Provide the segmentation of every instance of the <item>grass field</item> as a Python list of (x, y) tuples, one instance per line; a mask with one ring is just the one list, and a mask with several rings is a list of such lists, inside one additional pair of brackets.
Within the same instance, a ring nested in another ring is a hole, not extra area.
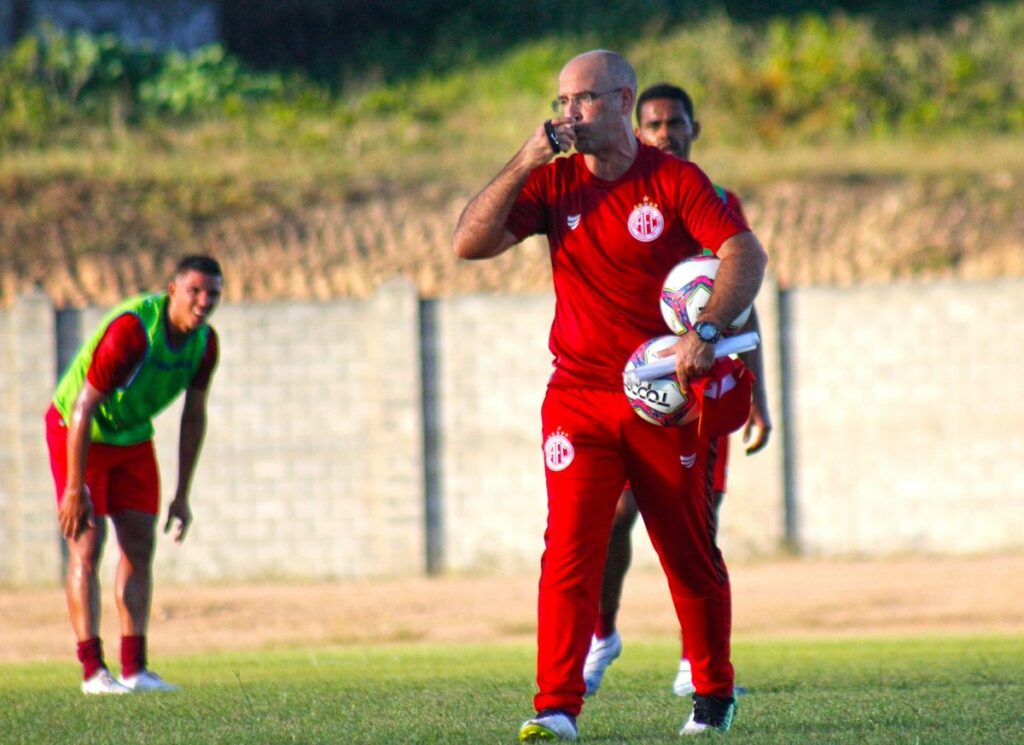
[[(393, 743), (513, 743), (519, 722), (531, 713), (534, 649), (529, 643), (488, 645), (411, 645), (302, 649), (156, 660), (159, 671), (185, 688), (178, 694), (87, 699), (77, 691), (77, 668), (67, 663), (0, 666), (0, 743)], [(742, 641), (734, 647), (739, 683), (749, 687), (728, 740), (735, 743), (1001, 743), (1024, 743), (1024, 637), (927, 637), (813, 641)], [(676, 733), (689, 707), (670, 693), (676, 645), (666, 642), (632, 642), (609, 673), (601, 693), (588, 702), (580, 719), (581, 740), (590, 743), (679, 743)]]

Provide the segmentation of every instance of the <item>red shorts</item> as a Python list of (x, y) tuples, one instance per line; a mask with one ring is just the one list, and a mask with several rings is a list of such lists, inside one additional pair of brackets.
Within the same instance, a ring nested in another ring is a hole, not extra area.
[[(159, 513), (159, 474), (152, 439), (135, 445), (119, 446), (93, 442), (89, 444), (86, 466), (85, 481), (90, 493), (94, 514), (98, 516), (110, 515), (125, 510), (135, 510), (153, 515)], [(67, 427), (56, 408), (52, 404), (45, 415), (47, 440), (58, 505), (62, 499), (67, 477)]]

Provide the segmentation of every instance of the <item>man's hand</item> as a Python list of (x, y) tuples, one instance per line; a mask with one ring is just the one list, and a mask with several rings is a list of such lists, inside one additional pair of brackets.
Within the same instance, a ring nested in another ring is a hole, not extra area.
[[(563, 117), (549, 120), (541, 125), (531, 136), (524, 147), (531, 161), (535, 163), (535, 167), (547, 163), (555, 153), (554, 148), (556, 143), (560, 152), (568, 152), (576, 143), (576, 134), (572, 127), (573, 119)], [(547, 132), (550, 123), (551, 137)]]
[(93, 507), (89, 490), (87, 486), (83, 484), (79, 487), (66, 486), (64, 491), (58, 512), (59, 522), (62, 534), (67, 540), (74, 540), (88, 528), (94, 528)]
[(187, 498), (177, 497), (168, 505), (167, 519), (164, 528), (165, 535), (170, 531), (175, 520), (177, 520), (174, 533), (174, 542), (181, 543), (184, 539), (192, 521), (192, 513)]
[(676, 372), (681, 388), (685, 391), (690, 379), (695, 378), (708, 373), (714, 363), (714, 351), (715, 345), (702, 341), (695, 332), (689, 331), (680, 336), (679, 341), (664, 352), (661, 356), (675, 355), (676, 361)]
[(746, 455), (752, 455), (760, 451), (767, 445), (772, 427), (771, 421), (766, 412), (755, 401), (752, 405), (750, 415), (743, 431), (743, 442), (747, 444)]
[(494, 258), (520, 241), (506, 226), (510, 214), (516, 199), (530, 175), (535, 169), (548, 163), (554, 156), (553, 144), (564, 152), (574, 146), (576, 138), (571, 119), (562, 117), (549, 120), (538, 125), (513, 157), (490, 183), (468, 202), (457, 222), (452, 241), (453, 252), (460, 259), (473, 260)]

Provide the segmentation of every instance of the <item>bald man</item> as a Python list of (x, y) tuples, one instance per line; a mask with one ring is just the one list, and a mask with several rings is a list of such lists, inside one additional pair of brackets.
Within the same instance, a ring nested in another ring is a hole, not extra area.
[[(499, 174), (467, 204), (456, 226), (452, 247), (460, 259), (487, 259), (499, 255), (532, 234), (546, 234), (550, 247), (556, 305), (549, 341), (555, 364), (541, 413), (549, 513), (539, 587), (536, 715), (521, 724), (520, 742), (576, 741), (585, 688), (583, 666), (597, 617), (601, 575), (616, 503), (627, 479), (664, 568), (691, 662), (695, 689), (693, 709), (680, 734), (729, 730), (735, 710), (731, 653), (731, 592), (727, 570), (715, 544), (713, 512), (703, 476), (716, 423), (701, 418), (680, 427), (657, 427), (635, 416), (622, 391), (622, 369), (639, 344), (666, 331), (657, 304), (663, 278), (675, 264), (708, 248), (721, 259), (715, 291), (698, 320), (702, 332), (683, 335), (671, 349), (680, 383), (699, 385), (713, 375), (744, 377), (742, 363), (723, 369), (714, 359), (714, 344), (724, 327), (753, 301), (764, 275), (767, 256), (743, 219), (727, 208), (698, 166), (639, 142), (630, 123), (637, 92), (637, 75), (624, 57), (606, 50), (594, 50), (572, 58), (560, 71), (553, 118), (537, 126)], [(573, 149), (576, 154), (551, 161), (553, 156)]]

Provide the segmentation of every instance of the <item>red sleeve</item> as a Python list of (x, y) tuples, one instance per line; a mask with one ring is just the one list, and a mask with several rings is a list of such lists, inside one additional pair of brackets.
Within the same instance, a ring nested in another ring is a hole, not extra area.
[(199, 390), (205, 390), (208, 388), (218, 361), (219, 355), (219, 350), (218, 337), (213, 327), (209, 327), (209, 333), (205, 350), (198, 369), (189, 386), (191, 388)]
[(725, 190), (726, 196), (726, 205), (735, 212), (744, 222), (748, 222), (744, 212), (742, 204), (738, 196), (734, 193), (728, 190)]
[(114, 319), (108, 326), (94, 352), (87, 374), (87, 380), (101, 393), (108, 394), (127, 383), (144, 358), (148, 348), (148, 340), (141, 320), (133, 313), (126, 313)]
[(724, 202), (706, 174), (691, 162), (680, 162), (684, 172), (680, 181), (680, 201), (683, 219), (688, 230), (701, 246), (706, 247), (717, 253), (721, 244), (731, 237), (742, 232), (749, 231), (749, 227), (741, 214), (734, 211)]
[(506, 227), (520, 241), (533, 234), (546, 233), (547, 229), (548, 201), (546, 197), (547, 190), (546, 185), (554, 164), (549, 164), (533, 170), (517, 198), (506, 222)]

